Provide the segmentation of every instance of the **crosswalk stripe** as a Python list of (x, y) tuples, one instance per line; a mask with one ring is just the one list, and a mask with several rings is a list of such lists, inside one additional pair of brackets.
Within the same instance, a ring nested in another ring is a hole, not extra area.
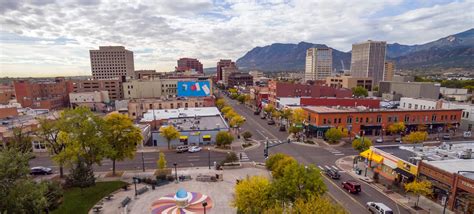
[(334, 154), (340, 156), (345, 154), (341, 153), (337, 153), (339, 154)]
[(324, 168), (319, 165), (317, 166), (322, 170), (324, 170)]
[(337, 170), (339, 170), (336, 166), (332, 165), (333, 168)]
[(327, 169), (331, 169), (329, 166), (325, 165), (325, 166)]

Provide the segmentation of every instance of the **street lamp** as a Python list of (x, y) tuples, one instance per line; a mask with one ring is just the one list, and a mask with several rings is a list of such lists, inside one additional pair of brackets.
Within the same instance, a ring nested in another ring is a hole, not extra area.
[(173, 164), (175, 168), (175, 177), (176, 181), (174, 182), (178, 183), (177, 169), (177, 163), (176, 162), (174, 163)]
[(142, 161), (142, 169), (144, 173), (145, 171), (145, 163), (144, 156), (144, 152), (143, 149), (141, 153)]
[(210, 154), (210, 149), (208, 146), (208, 159), (209, 171), (211, 169), (211, 165)]
[(383, 140), (385, 129), (384, 128), (384, 124), (382, 124), (382, 128), (381, 131), (382, 129), (381, 136), (382, 142), (384, 142), (384, 138)]
[(206, 201), (205, 201), (201, 203), (203, 204), (202, 205), (204, 209), (204, 214), (206, 214), (206, 206), (208, 205)]
[(138, 194), (137, 189), (138, 177), (133, 177), (133, 181), (135, 189), (135, 196), (139, 195)]

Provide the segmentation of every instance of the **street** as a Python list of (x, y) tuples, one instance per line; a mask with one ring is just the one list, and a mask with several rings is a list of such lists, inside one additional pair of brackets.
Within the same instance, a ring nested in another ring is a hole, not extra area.
[[(202, 151), (194, 153), (177, 153), (174, 151), (164, 151), (168, 167), (173, 167), (173, 163), (177, 163), (177, 167), (200, 167), (209, 165), (209, 154), (207, 150), (203, 149)], [(138, 152), (133, 160), (117, 161), (116, 164), (116, 170), (139, 170), (143, 168), (143, 161), (146, 169), (153, 168), (157, 168), (157, 161), (159, 156), (158, 152)], [(55, 163), (54, 164), (49, 156), (40, 156), (30, 160), (30, 166), (43, 166), (52, 168), (56, 172), (58, 172), (58, 168)], [(94, 167), (94, 171), (99, 172), (108, 171), (112, 171), (112, 161), (108, 160), (104, 160), (100, 166), (96, 165)], [(226, 155), (225, 153), (210, 151), (211, 168), (213, 166), (214, 162), (218, 163), (224, 159), (225, 159)], [(66, 169), (65, 172), (69, 172)]]
[[(356, 179), (342, 171), (340, 180), (333, 180), (323, 175), (324, 181), (328, 189), (329, 194), (333, 196), (344, 208), (352, 213), (368, 213), (365, 204), (370, 201), (381, 202), (392, 208), (394, 213), (410, 213), (405, 208), (397, 204), (392, 200), (372, 187), (359, 180), (362, 188), (362, 192), (356, 195), (350, 194), (346, 190), (341, 188), (341, 181), (352, 180)], [(326, 147), (322, 146), (318, 148), (298, 145), (294, 144), (284, 144), (269, 149), (269, 155), (276, 153), (284, 153), (294, 157), (299, 162), (307, 165), (312, 164), (321, 169), (328, 168), (338, 169), (334, 162), (340, 158), (349, 155), (356, 155), (357, 153), (349, 144), (341, 147)], [(260, 119), (259, 115), (254, 115), (253, 110), (243, 104), (239, 104), (237, 101), (226, 98), (226, 102), (233, 107), (236, 112), (246, 118), (246, 122), (242, 127), (242, 131), (250, 131), (255, 139), (264, 142), (267, 137), (270, 142), (287, 141), (288, 133), (279, 131), (276, 125), (267, 125), (267, 120)], [(251, 161), (264, 162), (264, 144), (257, 149), (245, 152)]]

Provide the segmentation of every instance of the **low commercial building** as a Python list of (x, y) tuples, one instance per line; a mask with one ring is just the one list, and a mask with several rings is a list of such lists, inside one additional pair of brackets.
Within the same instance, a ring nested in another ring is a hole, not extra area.
[(148, 80), (130, 80), (127, 82), (123, 82), (124, 99), (131, 99), (154, 98), (161, 98), (172, 97), (177, 95), (177, 85), (178, 79), (152, 79)]
[(402, 82), (414, 82), (415, 80), (414, 76), (406, 76), (394, 75), (392, 78), (392, 80), (385, 80), (387, 81)]
[(110, 111), (111, 109), (112, 103), (110, 103), (109, 94), (108, 96), (108, 91), (96, 91), (92, 92), (86, 92), (74, 93), (70, 93), (69, 96), (71, 107), (84, 106), (89, 108), (93, 111), (103, 111), (101, 112)]
[(11, 118), (18, 116), (18, 111), (16, 107), (6, 106), (0, 106), (0, 119)]
[(15, 98), (15, 94), (13, 85), (1, 84), (0, 85), (0, 105), (4, 105), (9, 103), (10, 101), (11, 100)]
[(57, 109), (66, 107), (69, 105), (69, 101), (68, 94), (73, 91), (72, 84), (70, 81), (60, 77), (52, 79), (28, 80), (18, 80), (14, 81), (14, 86), (15, 90), (16, 98), (23, 108), (48, 109)]
[(276, 105), (277, 98), (282, 97), (336, 97), (341, 98), (348, 97), (352, 97), (352, 92), (350, 89), (340, 88), (335, 88), (327, 86), (314, 84), (313, 85), (309, 84), (301, 84), (288, 82), (270, 81), (268, 86), (269, 92), (269, 101), (272, 105)]
[(328, 77), (326, 78), (326, 82), (325, 84), (331, 87), (338, 88), (346, 88), (351, 89), (357, 87), (362, 87), (368, 90), (368, 91), (372, 91), (372, 87), (373, 83), (372, 78), (368, 77), (362, 77), (342, 76), (336, 76), (332, 77)]
[(73, 92), (78, 93), (87, 92), (104, 91), (108, 91), (108, 95), (111, 100), (119, 100), (123, 99), (123, 95), (122, 84), (123, 80), (119, 78), (116, 78), (112, 79), (96, 79), (78, 80), (74, 80), (73, 83)]
[(468, 89), (453, 88), (441, 87), (440, 90), (440, 92), (444, 98), (449, 100), (456, 101), (465, 101), (469, 100), (472, 95), (468, 91)]
[(462, 102), (454, 102), (443, 100), (424, 99), (418, 98), (408, 98), (404, 97), (400, 99), (400, 109), (411, 109), (415, 110), (420, 109), (426, 110), (433, 109), (462, 109), (461, 120), (460, 126), (458, 128), (465, 131), (472, 131), (474, 124), (474, 104)]
[(325, 132), (332, 127), (340, 127), (349, 130), (352, 135), (359, 134), (361, 130), (367, 135), (372, 135), (379, 136), (387, 133), (387, 127), (394, 123), (401, 122), (405, 123), (407, 133), (418, 128), (420, 124), (428, 126), (428, 132), (433, 132), (441, 128), (445, 130), (459, 125), (461, 119), (462, 109), (419, 110), (385, 109), (368, 109), (364, 107), (332, 107), (334, 108), (318, 106), (316, 107), (302, 107), (306, 113), (307, 135), (319, 137), (323, 137)]
[(384, 94), (396, 95), (400, 95), (400, 97), (422, 98), (435, 99), (439, 99), (440, 93), (440, 83), (418, 82), (401, 82), (387, 81), (383, 81), (379, 83), (379, 93)]
[[(171, 141), (171, 146), (175, 147), (179, 145), (204, 145), (215, 144), (217, 133), (221, 131), (229, 131), (229, 127), (217, 108), (215, 107), (203, 107), (199, 108), (186, 108), (158, 110), (151, 110), (146, 113), (140, 123), (148, 123), (153, 122), (160, 127), (173, 126), (180, 132), (179, 138)], [(167, 141), (160, 134), (160, 129), (152, 129), (152, 139), (151, 146), (167, 147)]]
[(143, 80), (158, 78), (160, 77), (161, 73), (157, 73), (156, 70), (135, 70), (134, 73), (134, 79), (145, 79)]
[(209, 107), (215, 107), (214, 97), (191, 97), (189, 98), (175, 98), (153, 99), (133, 99), (128, 102), (128, 116), (133, 119), (141, 118), (144, 114), (150, 110), (174, 109), (183, 108)]
[(334, 106), (349, 107), (353, 107), (362, 106), (368, 108), (380, 108), (380, 100), (378, 99), (374, 99), (352, 98), (337, 98), (333, 97), (319, 98), (313, 98), (301, 97), (301, 98), (300, 102), (301, 106)]
[(395, 72), (395, 62), (391, 61), (385, 61), (384, 71), (384, 75), (383, 80), (386, 81), (393, 81), (393, 77)]

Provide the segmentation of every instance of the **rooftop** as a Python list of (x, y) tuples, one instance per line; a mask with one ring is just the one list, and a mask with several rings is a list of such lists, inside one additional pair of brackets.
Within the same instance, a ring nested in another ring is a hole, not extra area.
[(215, 107), (202, 107), (198, 108), (181, 108), (175, 109), (153, 110), (148, 110), (148, 112), (143, 115), (142, 123), (143, 122), (144, 122), (156, 120), (168, 119), (177, 118), (202, 117), (205, 116), (219, 116), (220, 118), (220, 113), (218, 109)]
[(416, 154), (411, 151), (399, 148), (402, 146), (395, 145), (392, 145), (388, 146), (376, 146), (374, 147), (383, 151), (399, 158), (403, 160), (408, 162), (410, 161), (410, 157), (414, 157), (415, 155)]
[[(423, 162), (428, 164), (448, 172), (451, 173), (457, 173), (459, 172), (464, 176), (470, 178), (470, 179), (474, 179), (474, 170), (473, 172), (474, 159), (453, 159), (451, 160), (431, 161)], [(472, 172), (462, 172), (459, 171), (466, 171), (470, 168)]]
[(213, 116), (204, 116), (181, 118), (177, 118), (168, 120), (168, 125), (172, 125), (176, 127), (179, 131), (190, 131), (211, 130), (223, 128), (228, 128), (227, 124), (222, 117), (215, 115)]

